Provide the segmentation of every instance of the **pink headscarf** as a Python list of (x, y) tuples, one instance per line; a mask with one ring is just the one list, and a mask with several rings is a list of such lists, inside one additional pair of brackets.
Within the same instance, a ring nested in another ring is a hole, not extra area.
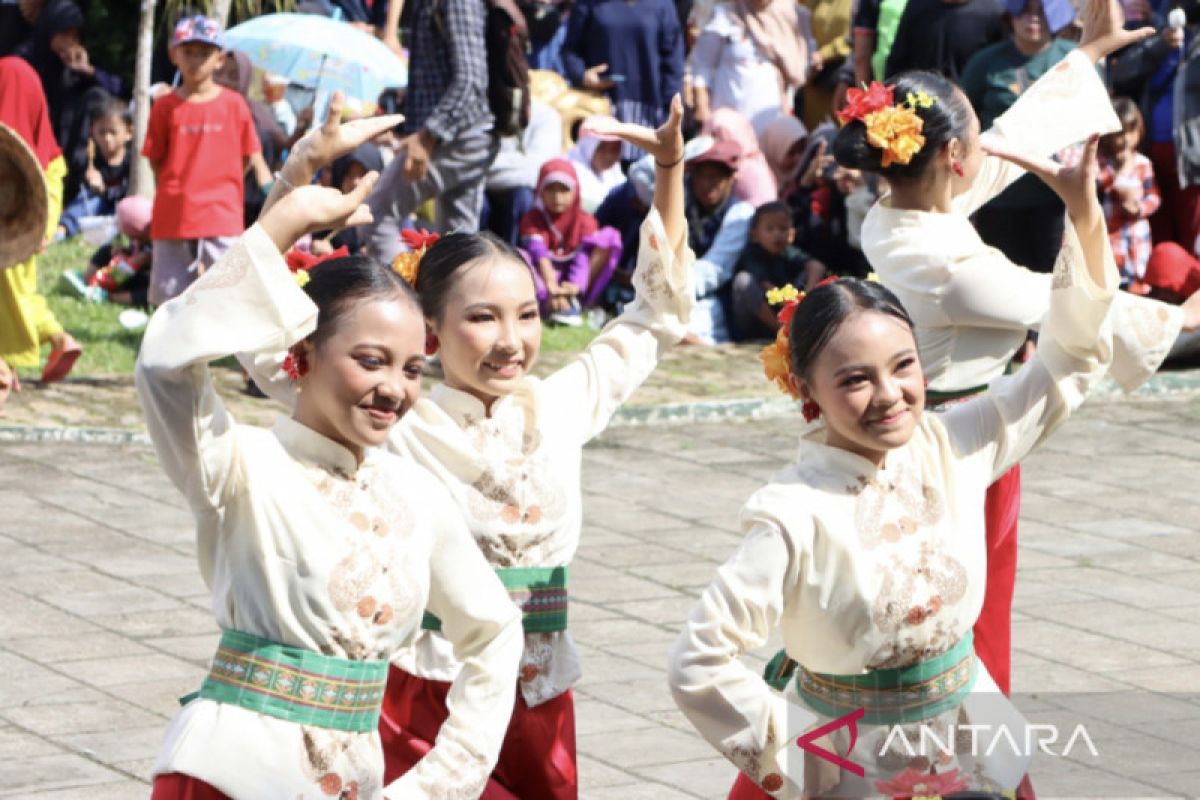
[(807, 138), (809, 132), (801, 121), (791, 115), (780, 115), (770, 122), (765, 129), (761, 139), (762, 149), (767, 162), (772, 170), (778, 186), (786, 187), (795, 175), (795, 168), (785, 172), (783, 162), (789, 152), (796, 142)]
[(778, 187), (769, 165), (759, 147), (759, 142), (749, 121), (738, 112), (728, 108), (715, 110), (703, 130), (718, 141), (734, 141), (741, 147), (742, 155), (735, 180), (734, 193), (739, 198), (756, 206), (778, 199)]

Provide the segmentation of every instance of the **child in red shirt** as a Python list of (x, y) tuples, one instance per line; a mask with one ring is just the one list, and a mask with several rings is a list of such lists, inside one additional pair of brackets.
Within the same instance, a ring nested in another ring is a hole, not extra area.
[(158, 179), (152, 219), (153, 252), (149, 301), (155, 307), (177, 295), (218, 259), (243, 231), (243, 179), (250, 157), (261, 150), (248, 106), (238, 93), (220, 87), (212, 78), (225, 60), (221, 27), (214, 19), (198, 16), (182, 19), (175, 29), (169, 56), (181, 74), (181, 86), (154, 104), (142, 154), (149, 159)]

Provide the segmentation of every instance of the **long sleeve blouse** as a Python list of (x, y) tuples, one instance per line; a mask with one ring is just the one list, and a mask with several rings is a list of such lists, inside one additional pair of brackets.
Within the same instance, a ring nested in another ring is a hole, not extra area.
[[(1061, 424), (1103, 374), (1111, 358), (1111, 339), (1106, 318), (1118, 280), (1109, 256), (1104, 285), (1092, 283), (1072, 228), (1068, 245), (1057, 265), (1039, 354), (1016, 375), (996, 378), (990, 392), (940, 414), (924, 413), (909, 443), (888, 452), (881, 467), (846, 450), (826, 445), (820, 423), (801, 437), (797, 459), (752, 496), (740, 514), (743, 542), (702, 595), (671, 655), (669, 681), (677, 704), (707, 740), (774, 797), (878, 795), (874, 782), (899, 771), (881, 754), (877, 727), (859, 724), (859, 743), (847, 756), (867, 772), (859, 782), (847, 771), (822, 782), (821, 760), (809, 758), (795, 745), (798, 736), (829, 721), (804, 704), (792, 689), (780, 695), (738, 658), (743, 652), (763, 645), (777, 627), (788, 655), (811, 672), (851, 675), (911, 665), (945, 653), (970, 632), (982, 608), (986, 578), (984, 495), (989, 485)], [(994, 722), (1014, 714), (981, 664), (967, 713), (972, 723)], [(993, 784), (1012, 789), (1027, 765), (1006, 753), (979, 766)], [(842, 738), (836, 751), (843, 755), (850, 746)]]
[[(983, 242), (968, 217), (1025, 173), (1022, 169), (998, 157), (986, 157), (979, 174), (968, 191), (956, 197), (951, 214), (895, 209), (888, 194), (867, 213), (862, 232), (863, 251), (883, 283), (899, 297), (915, 322), (922, 364), (932, 390), (955, 393), (983, 385), (1002, 373), (1030, 329), (1037, 329), (1047, 312), (1051, 276), (1026, 270)], [(1088, 58), (1076, 49), (1028, 89), (987, 133), (1020, 153), (1043, 158), (1091, 135), (1120, 128), (1104, 85)], [(1110, 373), (1129, 392), (1154, 373), (1170, 349), (1183, 324), (1181, 309), (1121, 292), (1113, 303), (1114, 362)]]
[[(543, 380), (528, 376), (511, 395), (496, 399), (489, 410), (472, 395), (441, 383), (419, 400), (392, 433), (388, 447), (426, 466), (448, 489), (486, 560), (495, 567), (554, 567), (568, 565), (576, 553), (582, 530), (581, 462), (584, 443), (603, 431), (613, 414), (654, 370), (663, 352), (684, 337), (693, 302), (691, 251), (671, 252), (659, 212), (652, 208), (642, 226), (637, 268), (634, 273), (635, 300), (570, 363)], [(520, 692), (530, 707), (554, 698), (573, 686), (581, 674), (578, 653), (569, 631), (526, 634), (520, 669)], [(394, 665), (418, 677), (447, 681), (455, 679), (466, 663), (443, 633), (423, 629), (414, 643), (393, 658)], [(277, 370), (280, 355), (248, 365), (267, 393), (289, 403)]]
[(313, 331), (318, 309), (296, 284), (270, 238), (256, 225), (188, 291), (157, 310), (146, 332), (136, 371), (137, 389), (163, 469), (184, 496), (195, 517), (198, 559), (218, 626), (329, 656), (353, 660), (388, 660), (414, 635), (426, 606), (443, 618), (446, 637), (465, 666), (450, 693), (451, 714), (432, 751), (409, 773), (385, 788), (379, 735), (306, 726), (208, 699), (193, 699), (173, 718), (154, 768), (155, 774), (179, 772), (198, 777), (231, 797), (325, 798), (329, 786), (356, 787), (358, 798), (433, 797), (450, 786), (466, 795), (480, 792), (497, 757), (511, 711), (520, 638), (520, 616), (474, 543), (442, 484), (412, 460), (368, 449), (361, 462), (345, 447), (283, 416), (270, 430), (236, 424), (213, 388), (207, 363), (233, 353), (284, 350)]

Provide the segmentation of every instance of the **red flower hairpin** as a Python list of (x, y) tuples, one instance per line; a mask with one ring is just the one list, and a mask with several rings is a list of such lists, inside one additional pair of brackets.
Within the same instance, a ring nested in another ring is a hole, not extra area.
[(435, 232), (426, 232), (418, 230), (406, 229), (401, 232), (401, 238), (405, 245), (409, 248), (409, 252), (399, 254), (393, 261), (392, 267), (410, 285), (415, 286), (419, 270), (419, 262), (429, 248), (435, 245), (440, 239), (440, 235)]
[(879, 111), (894, 104), (894, 87), (886, 86), (877, 81), (872, 81), (870, 85), (863, 88), (852, 87), (847, 90), (845, 106), (837, 114), (839, 121), (845, 124), (855, 120), (862, 120), (868, 115)]

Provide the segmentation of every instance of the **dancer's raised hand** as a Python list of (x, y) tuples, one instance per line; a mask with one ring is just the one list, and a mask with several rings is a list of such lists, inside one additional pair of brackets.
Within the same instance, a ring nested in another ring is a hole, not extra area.
[(311, 130), (297, 142), (290, 157), (289, 162), (294, 158), (303, 162), (313, 173), (336, 159), (353, 151), (356, 147), (399, 124), (404, 120), (404, 116), (399, 114), (360, 118), (346, 123), (340, 123), (344, 100), (342, 93), (338, 90), (331, 98), (325, 118), (321, 125)]
[(1130, 31), (1124, 30), (1124, 15), (1120, 0), (1088, 0), (1080, 16), (1083, 26), (1083, 31), (1079, 49), (1094, 62), (1129, 45), (1154, 34), (1153, 27), (1144, 27)]
[(305, 234), (318, 230), (337, 229), (371, 223), (372, 216), (365, 202), (380, 175), (373, 171), (363, 177), (352, 191), (344, 194), (338, 188), (307, 185), (294, 189), (263, 212), (257, 222), (282, 252), (286, 252), (296, 240)]
[(661, 167), (674, 166), (681, 161), (684, 151), (684, 143), (682, 133), (683, 105), (680, 98), (677, 94), (671, 101), (669, 117), (665, 123), (656, 130), (643, 126), (629, 123), (623, 123), (611, 118), (586, 119), (579, 132), (580, 137), (590, 134), (607, 139), (619, 138), (645, 151), (653, 156)]

